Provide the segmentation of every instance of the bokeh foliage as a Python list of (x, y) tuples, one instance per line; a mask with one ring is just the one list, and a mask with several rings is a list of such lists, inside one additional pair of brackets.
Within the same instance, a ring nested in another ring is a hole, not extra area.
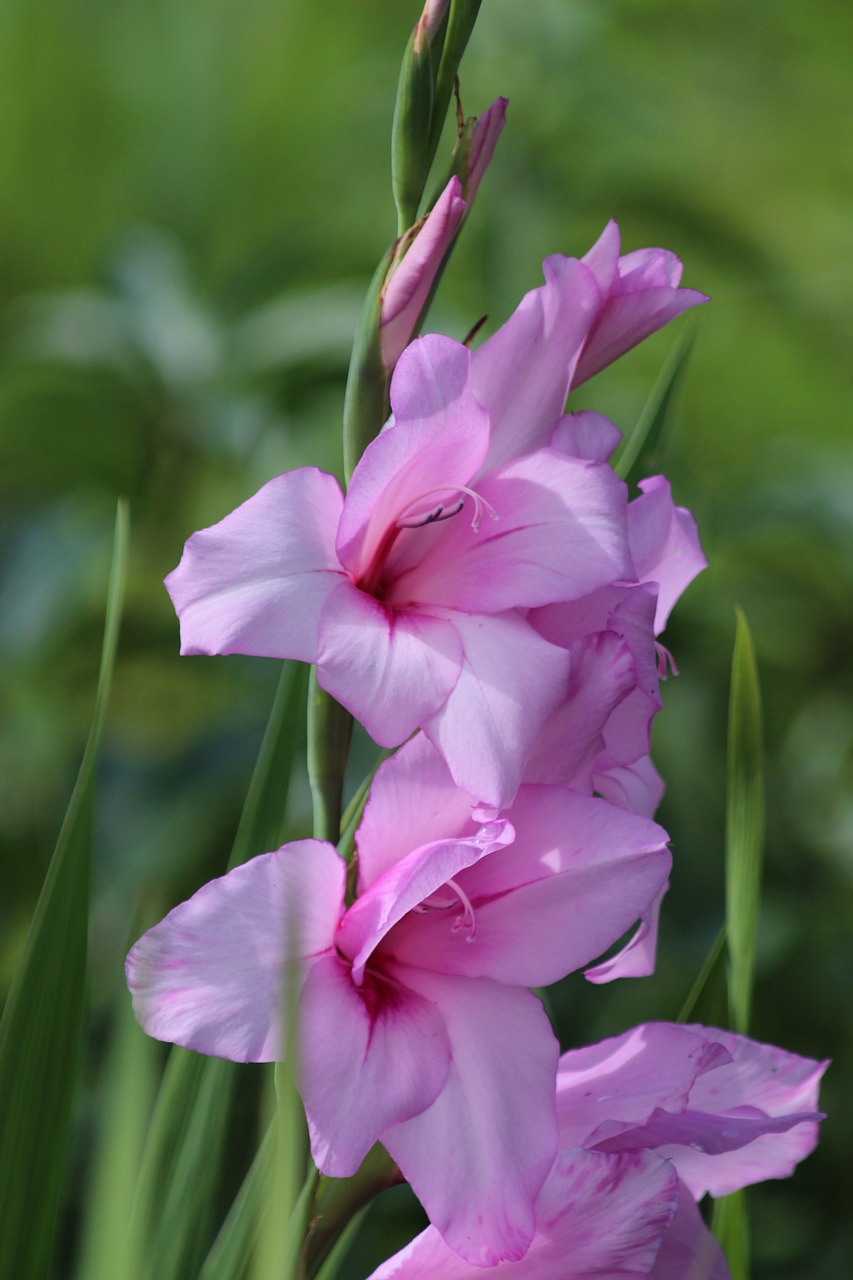
[[(245, 658), (179, 660), (174, 615), (160, 584), (190, 531), (218, 519), (273, 474), (304, 463), (340, 470), (339, 426), (349, 344), (366, 282), (394, 232), (388, 139), (400, 55), (418, 7), (393, 0), (246, 0), (11, 0), (0, 8), (0, 774), (0, 990), (5, 994), (73, 783), (92, 707), (116, 496), (130, 498), (134, 535), (126, 611), (100, 779), (91, 960), (89, 1072), (71, 1185), (79, 1188), (104, 1109), (104, 1052), (125, 945), (142, 926), (225, 866), (279, 670)], [(687, 283), (711, 293), (662, 452), (677, 500), (695, 510), (711, 566), (681, 603), (666, 637), (683, 675), (667, 685), (655, 749), (669, 788), (661, 817), (673, 836), (676, 870), (663, 921), (659, 975), (602, 991), (574, 977), (553, 999), (566, 1045), (619, 1030), (642, 1018), (675, 1016), (722, 920), (726, 709), (735, 604), (747, 612), (760, 665), (767, 729), (767, 847), (752, 1033), (812, 1056), (832, 1055), (822, 1147), (792, 1183), (761, 1187), (751, 1197), (756, 1278), (836, 1280), (853, 1256), (845, 1197), (853, 1132), (845, 1112), (853, 1031), (853, 448), (851, 444), (853, 297), (847, 132), (853, 11), (841, 0), (796, 5), (770, 0), (487, 0), (462, 68), (464, 110), (479, 112), (500, 92), (510, 98), (509, 122), (433, 311), (431, 327), (462, 337), (483, 313), (493, 328), (540, 278), (540, 258), (551, 252), (583, 253), (611, 215), (620, 222), (626, 248), (662, 243), (685, 259)], [(582, 390), (576, 405), (595, 405), (630, 430), (676, 334), (663, 333)], [(287, 834), (305, 835), (311, 812), (304, 775), (296, 771)], [(376, 1214), (389, 1252), (402, 1220), (396, 1192)], [(724, 1017), (723, 978), (696, 1012), (710, 1021)], [(81, 1204), (70, 1196), (63, 1257), (73, 1255)], [(353, 780), (375, 755), (359, 740)]]

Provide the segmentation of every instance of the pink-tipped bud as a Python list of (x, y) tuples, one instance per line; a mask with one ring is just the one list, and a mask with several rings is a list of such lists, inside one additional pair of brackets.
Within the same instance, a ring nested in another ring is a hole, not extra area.
[(450, 0), (427, 0), (422, 14), (415, 27), (413, 34), (413, 44), (415, 52), (420, 55), (425, 47), (431, 45), (449, 7)]

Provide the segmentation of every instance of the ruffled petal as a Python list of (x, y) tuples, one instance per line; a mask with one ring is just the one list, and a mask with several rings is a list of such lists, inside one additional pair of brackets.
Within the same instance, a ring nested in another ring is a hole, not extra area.
[(456, 785), (485, 804), (503, 807), (513, 799), (526, 758), (547, 717), (555, 710), (566, 691), (570, 661), (567, 652), (542, 640), (528, 624), (514, 613), (483, 617), (452, 614), (453, 627), (462, 640), (464, 655), (458, 679), (442, 708), (421, 723), (425, 733), (443, 755)]
[(350, 711), (382, 747), (398, 746), (444, 704), (459, 677), (462, 661), (462, 645), (456, 629), (447, 620), (427, 614), (399, 613), (384, 606), (348, 582), (342, 582), (328, 598), (319, 623), (318, 683)]
[(310, 963), (333, 947), (336, 927), (343, 907), (345, 865), (332, 846), (316, 840), (303, 840), (255, 858), (207, 884), (142, 937), (127, 956), (126, 973), (136, 1015), (148, 1035), (206, 1054), (243, 1062), (274, 1061), (283, 1057), (282, 1011), (285, 973), (294, 986), (291, 997), (296, 997)]
[(430, 1106), (444, 1084), (450, 1064), (450, 1045), (439, 1009), (433, 1003), (409, 988), (374, 973), (359, 989), (353, 985), (349, 965), (336, 954), (321, 957), (308, 972), (300, 1003), (298, 1058), (300, 1087), (309, 1123), (313, 1157), (319, 1169), (330, 1176), (345, 1177), (356, 1173), (361, 1161), (385, 1129), (406, 1120)]
[(534, 1202), (555, 1156), (554, 1081), (558, 1048), (542, 1005), (531, 993), (480, 980), (448, 978), (398, 966), (399, 979), (439, 1006), (450, 1041), (452, 1059), (446, 1082), (434, 1103), (423, 1113), (383, 1134), (382, 1142), (403, 1171), (433, 1223), (451, 1249), (478, 1266), (491, 1266), (503, 1259), (523, 1257), (535, 1231)]
[(335, 551), (335, 537), (342, 504), (340, 487), (334, 478), (313, 468), (303, 468), (275, 478), (219, 523), (192, 535), (187, 541), (180, 564), (165, 580), (181, 624), (181, 654), (244, 654), (315, 662), (317, 652), (317, 622), (324, 602), (343, 576)]

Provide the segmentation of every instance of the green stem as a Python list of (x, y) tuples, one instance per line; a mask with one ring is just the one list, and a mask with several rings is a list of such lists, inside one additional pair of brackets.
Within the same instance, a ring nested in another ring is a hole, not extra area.
[(312, 669), (308, 700), (308, 769), (313, 805), (313, 830), (315, 838), (337, 844), (340, 834), (343, 786), (353, 722), (352, 715), (317, 684), (316, 669)]
[(354, 1216), (380, 1192), (404, 1180), (397, 1166), (382, 1146), (377, 1143), (366, 1156), (358, 1172), (353, 1177), (340, 1179), (325, 1178), (321, 1180), (320, 1192), (315, 1202), (314, 1221), (305, 1247), (305, 1263), (308, 1280), (313, 1280), (337, 1240)]

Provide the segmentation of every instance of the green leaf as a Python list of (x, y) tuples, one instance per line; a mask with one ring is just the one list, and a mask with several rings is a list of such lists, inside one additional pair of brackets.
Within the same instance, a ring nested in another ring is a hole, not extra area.
[[(145, 1280), (178, 1280), (196, 1274), (209, 1247), (223, 1167), (224, 1148), (232, 1095), (239, 1068), (234, 1063), (172, 1049), (158, 1097), (138, 1180), (133, 1228), (145, 1238)], [(287, 800), (292, 769), (301, 734), (307, 676), (306, 666), (297, 663), (285, 664), (236, 835), (229, 865), (234, 866), (253, 855), (279, 847), (284, 837)]]
[(85, 1202), (86, 1212), (80, 1262), (75, 1274), (76, 1280), (138, 1280), (144, 1244), (128, 1227), (143, 1145), (154, 1093), (156, 1064), (156, 1045), (142, 1031), (133, 1017), (126, 991), (122, 988), (115, 1015), (112, 1044), (103, 1073), (105, 1101), (99, 1111), (100, 1129), (94, 1155), (92, 1175)]
[(763, 727), (759, 680), (749, 627), (741, 610), (737, 610), (736, 635), (732, 667), (728, 735), (728, 769), (726, 835), (726, 905), (729, 963), (729, 999), (732, 1029), (741, 1034), (748, 1034), (758, 929), (764, 829)]
[(686, 1022), (692, 1017), (697, 1004), (712, 976), (715, 972), (724, 952), (727, 933), (725, 924), (720, 929), (705, 959), (694, 983), (677, 1017), (676, 1021), (681, 1024)]
[(48, 1274), (74, 1104), (85, 1010), (90, 871), (92, 852), (92, 796), (94, 775), (114, 667), (127, 568), (129, 523), (127, 505), (118, 503), (100, 668), (93, 720), (76, 783), (0, 1025), (0, 1274), (20, 1280), (35, 1280)]
[(750, 1269), (749, 1260), (750, 1255), (749, 1232), (745, 1195), (743, 1191), (738, 1191), (715, 1202), (712, 1220), (712, 1232), (725, 1252), (733, 1280), (749, 1280)]
[(675, 394), (683, 376), (695, 340), (696, 326), (688, 322), (667, 357), (634, 430), (626, 442), (614, 466), (616, 473), (625, 481), (638, 467), (648, 475), (656, 471), (655, 458), (659, 452), (664, 430), (669, 420)]

